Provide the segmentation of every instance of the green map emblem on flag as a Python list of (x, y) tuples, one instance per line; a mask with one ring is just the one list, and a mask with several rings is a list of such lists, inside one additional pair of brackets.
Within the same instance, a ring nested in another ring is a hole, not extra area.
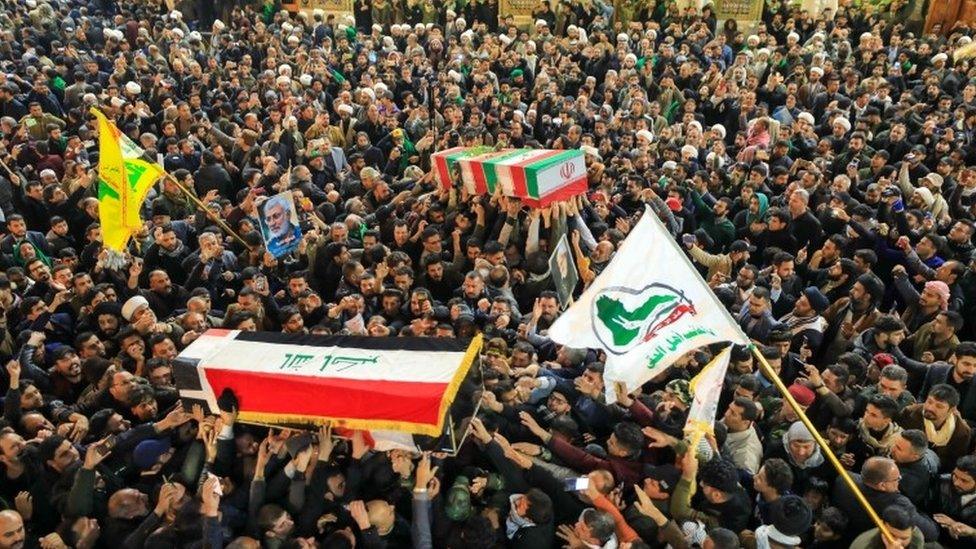
[[(697, 313), (695, 305), (682, 291), (663, 283), (652, 283), (638, 290), (621, 286), (606, 287), (594, 296), (592, 309), (594, 333), (607, 351), (613, 354), (622, 355), (645, 343), (667, 349), (673, 342), (676, 348), (681, 341), (700, 335), (714, 333), (710, 329), (698, 326), (675, 325), (685, 317), (694, 318)], [(662, 330), (667, 328), (670, 335), (663, 341), (657, 341)]]
[(604, 381), (608, 389), (607, 402), (614, 401), (613, 382), (623, 382), (630, 391), (636, 389), (693, 350), (722, 341), (748, 345), (749, 340), (692, 265), (676, 241), (653, 212), (647, 209), (602, 272), (549, 328), (548, 335), (555, 342), (575, 348), (600, 349), (607, 353)]

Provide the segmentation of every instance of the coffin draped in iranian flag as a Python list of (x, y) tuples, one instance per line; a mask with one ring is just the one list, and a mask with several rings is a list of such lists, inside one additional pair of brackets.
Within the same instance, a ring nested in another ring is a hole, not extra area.
[(517, 197), (529, 206), (543, 207), (553, 202), (563, 201), (587, 191), (587, 175), (583, 151), (575, 150), (508, 149), (494, 151), (483, 147), (467, 148), (460, 147), (433, 153), (432, 158), (438, 182), (444, 188), (450, 188), (455, 177), (459, 177), (462, 185), (470, 194), (492, 194), (499, 192), (505, 196)]
[(481, 347), (481, 335), (469, 340), (441, 338), (397, 337), (324, 336), (210, 329), (186, 348), (174, 361), (174, 377), (185, 408), (198, 404), (211, 413), (218, 412), (217, 398), (228, 388), (239, 402), (239, 422), (275, 426), (315, 426), (330, 422), (337, 431), (366, 430), (379, 449), (403, 448), (453, 451), (460, 445), (467, 422), (473, 414), (482, 388), (477, 362)]

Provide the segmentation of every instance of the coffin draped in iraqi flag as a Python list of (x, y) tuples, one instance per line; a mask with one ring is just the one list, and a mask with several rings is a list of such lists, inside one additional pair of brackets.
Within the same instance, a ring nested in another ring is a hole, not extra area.
[(494, 150), (483, 147), (462, 148), (458, 147), (434, 153), (432, 157), (438, 183), (449, 190), (456, 176), (469, 194), (493, 194), (498, 191), (505, 196), (517, 197), (531, 207), (544, 207), (553, 202), (563, 201), (587, 191), (587, 175), (583, 151), (577, 150), (510, 149)]
[(482, 389), (478, 359), (481, 347), (481, 335), (471, 339), (405, 337), (325, 336), (210, 329), (186, 348), (174, 361), (174, 377), (185, 408), (198, 404), (211, 413), (218, 412), (217, 398), (228, 388), (237, 396), (240, 422), (273, 426), (308, 427), (331, 423), (337, 431), (366, 430), (378, 449), (401, 448), (453, 451), (460, 445), (468, 419), (473, 415)]

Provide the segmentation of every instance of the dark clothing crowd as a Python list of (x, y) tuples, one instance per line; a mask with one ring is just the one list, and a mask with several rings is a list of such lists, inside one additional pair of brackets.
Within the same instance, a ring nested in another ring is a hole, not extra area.
[[(539, 0), (527, 27), (500, 13), (497, 0), (356, 0), (349, 15), (284, 11), (279, 1), (0, 0), (0, 395), (0, 548), (532, 548), (968, 548), (976, 539), (976, 262), (976, 45), (967, 26), (923, 28), (914, 1), (877, 1), (812, 13), (790, 1), (766, 0), (760, 21), (741, 31), (734, 20), (719, 22), (713, 7), (687, 8), (670, 1)], [(240, 423), (235, 395), (221, 394), (215, 413), (181, 405), (172, 367), (177, 355), (209, 329), (379, 337), (484, 337), (477, 408), (455, 453), (378, 448), (367, 432), (338, 435), (330, 424), (291, 430)], [(692, 379), (723, 346), (696, 348), (637, 390), (604, 380), (604, 352), (556, 344), (546, 332), (565, 308), (549, 270), (550, 253), (565, 236), (578, 274), (577, 297), (602, 273), (641, 215), (657, 215), (753, 345), (733, 348), (712, 432), (686, 438)], [(587, 191), (538, 209), (512, 196), (475, 194), (458, 181), (446, 185), (430, 161), (438, 150), (481, 146), (491, 148), (577, 149), (585, 153)], [(113, 187), (99, 176), (100, 136), (94, 106), (117, 125), (129, 153), (169, 173), (149, 189), (124, 251), (106, 249), (98, 209)], [(262, 237), (262, 203), (290, 192), (299, 223), (282, 237), (301, 241), (283, 252)]]

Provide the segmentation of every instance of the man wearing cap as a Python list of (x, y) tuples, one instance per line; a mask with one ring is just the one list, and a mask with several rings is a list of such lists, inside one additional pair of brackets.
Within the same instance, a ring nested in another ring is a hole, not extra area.
[[(764, 459), (777, 458), (784, 460), (790, 467), (794, 476), (793, 489), (798, 493), (803, 493), (812, 477), (829, 478), (828, 473), (831, 467), (808, 429), (799, 421), (795, 421), (781, 437), (767, 442), (767, 447)], [(784, 409), (790, 407), (784, 403)]]
[(822, 314), (830, 304), (828, 299), (817, 287), (811, 286), (805, 289), (797, 299), (791, 312), (780, 318), (779, 322), (785, 324), (792, 333), (794, 337), (790, 348), (795, 352), (799, 352), (801, 348), (805, 346), (816, 355), (823, 340), (823, 333), (827, 326)]
[(660, 516), (653, 517), (646, 514), (639, 509), (639, 499), (623, 510), (623, 515), (627, 522), (637, 533), (641, 539), (663, 539), (672, 525), (677, 529), (673, 520), (669, 520), (670, 510), (670, 498), (681, 476), (681, 472), (676, 466), (669, 463), (657, 466), (645, 465), (643, 472), (644, 480), (638, 484)]
[(711, 254), (703, 250), (697, 241), (687, 243), (689, 254), (694, 261), (709, 269), (705, 279), (714, 283), (723, 283), (729, 280), (733, 272), (738, 272), (749, 260), (749, 254), (755, 251), (755, 247), (750, 245), (745, 240), (736, 240), (730, 245), (728, 253), (720, 254)]
[(854, 338), (873, 327), (881, 313), (877, 308), (884, 293), (883, 283), (872, 273), (866, 273), (859, 276), (849, 290), (848, 295), (833, 302), (823, 314), (828, 326), (823, 337), (823, 360), (829, 363), (848, 349), (851, 342)]

